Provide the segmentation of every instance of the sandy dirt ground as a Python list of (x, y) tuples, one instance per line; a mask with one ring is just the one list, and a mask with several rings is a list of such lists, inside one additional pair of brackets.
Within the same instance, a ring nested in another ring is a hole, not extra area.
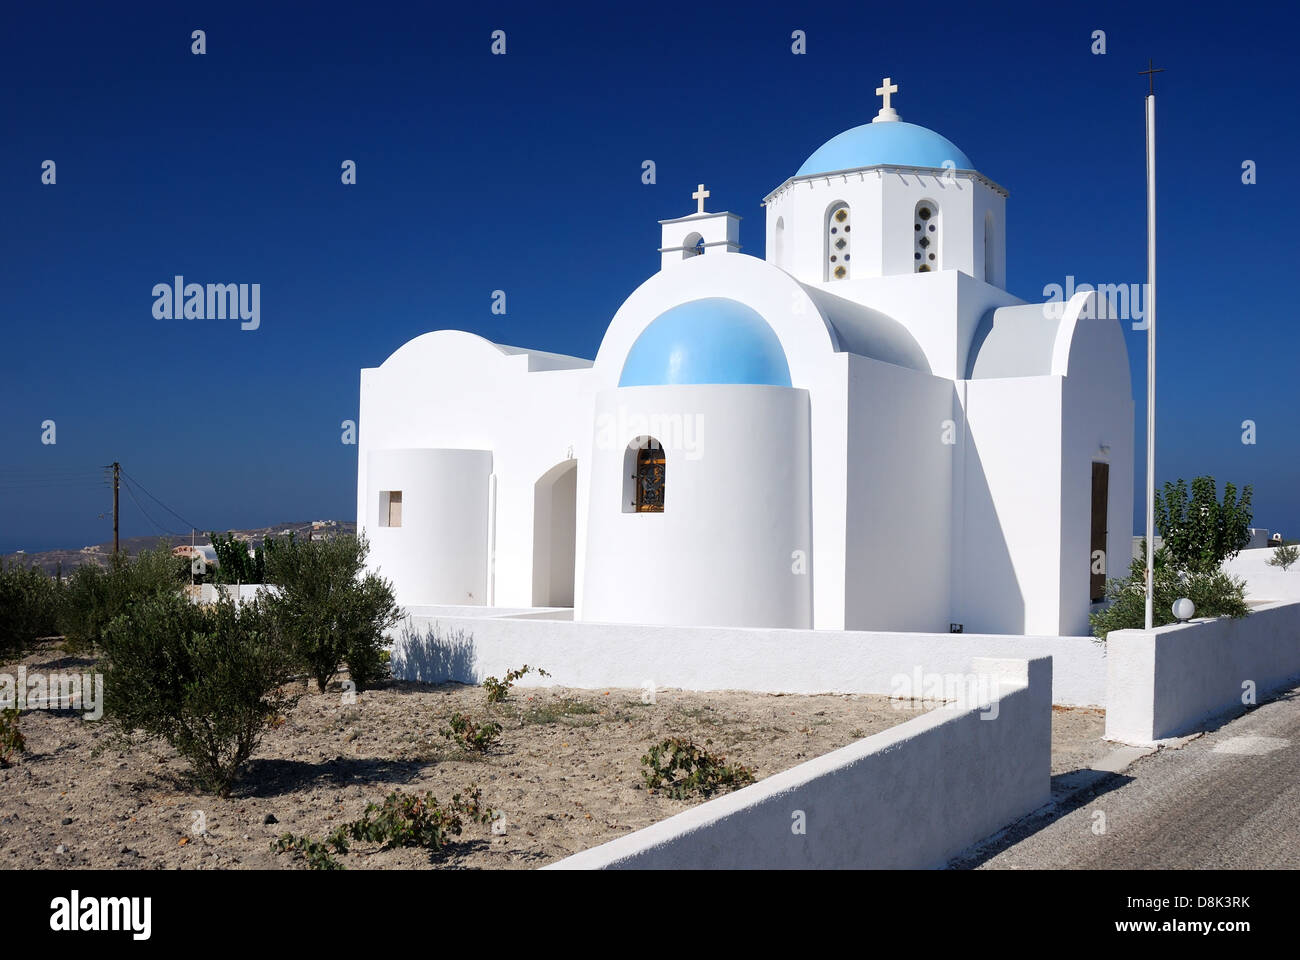
[[(267, 732), (230, 799), (205, 794), (192, 783), (185, 763), (165, 742), (121, 743), (105, 723), (85, 722), (77, 713), (28, 710), (20, 719), (28, 750), (0, 774), (0, 869), (61, 868), (303, 868), (300, 858), (271, 852), (270, 842), (285, 832), (321, 838), (397, 788), (410, 794), (431, 791), (440, 802), (477, 784), (485, 804), (502, 814), (493, 825), (471, 824), (440, 854), (416, 847), (383, 851), (376, 844), (356, 843), (340, 861), (346, 868), (533, 868), (657, 822), (702, 800), (675, 800), (644, 787), (640, 759), (650, 744), (669, 736), (686, 737), (753, 770), (757, 780), (913, 718), (924, 705), (877, 696), (768, 694), (661, 690), (646, 704), (641, 690), (515, 687), (507, 703), (488, 705), (483, 688), (452, 684), (435, 687), (393, 682), (348, 699), (338, 690), (305, 693), (280, 725)], [(1053, 711), (1054, 774), (1077, 768), (1104, 754), (1102, 710), (1058, 710)], [(468, 754), (438, 734), (454, 711), (503, 724), (501, 739), (485, 756)], [(23, 659), (29, 673), (88, 669), (88, 661), (63, 658), (49, 646)], [(18, 662), (0, 668), (14, 675)]]

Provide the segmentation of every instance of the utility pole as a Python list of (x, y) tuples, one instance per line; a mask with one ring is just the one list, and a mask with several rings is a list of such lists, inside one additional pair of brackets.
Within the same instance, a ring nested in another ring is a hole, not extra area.
[(116, 557), (119, 551), (119, 498), (120, 462), (114, 461), (112, 465), (113, 471), (113, 552)]
[(1144, 613), (1145, 629), (1149, 631), (1153, 625), (1154, 563), (1155, 421), (1156, 379), (1156, 194), (1154, 73), (1163, 72), (1163, 68), (1154, 68), (1153, 61), (1149, 60), (1148, 69), (1139, 73), (1147, 77), (1149, 86), (1146, 102), (1146, 165), (1147, 187), (1147, 265), (1148, 281), (1147, 304), (1147, 395), (1146, 530), (1145, 608)]

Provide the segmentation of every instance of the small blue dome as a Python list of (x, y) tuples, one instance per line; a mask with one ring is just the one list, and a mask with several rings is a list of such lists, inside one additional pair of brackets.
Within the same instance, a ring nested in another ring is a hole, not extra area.
[(811, 175), (877, 165), (891, 165), (941, 168), (949, 161), (958, 169), (975, 169), (969, 158), (949, 140), (929, 129), (901, 121), (885, 121), (864, 124), (843, 132), (825, 143), (809, 157), (799, 169), (796, 176)]
[(714, 297), (685, 302), (662, 313), (645, 328), (629, 350), (619, 381), (619, 387), (678, 384), (759, 384), (792, 386), (787, 361), (778, 336), (758, 312), (736, 300)]

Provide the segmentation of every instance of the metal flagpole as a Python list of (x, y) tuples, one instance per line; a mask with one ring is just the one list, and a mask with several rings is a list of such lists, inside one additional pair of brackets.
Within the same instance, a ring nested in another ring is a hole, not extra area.
[(1148, 70), (1140, 72), (1148, 77), (1149, 87), (1146, 106), (1147, 242), (1147, 353), (1147, 410), (1146, 513), (1145, 630), (1151, 630), (1153, 625), (1154, 559), (1155, 435), (1156, 343), (1156, 191), (1155, 168), (1155, 120), (1154, 73), (1163, 71), (1153, 67), (1153, 61), (1149, 60)]

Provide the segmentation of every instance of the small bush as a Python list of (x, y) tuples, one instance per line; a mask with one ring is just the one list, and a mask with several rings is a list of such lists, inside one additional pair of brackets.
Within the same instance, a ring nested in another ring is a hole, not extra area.
[(26, 752), (25, 740), (19, 728), (20, 711), (16, 707), (0, 710), (0, 767), (9, 767), (15, 754)]
[(466, 796), (456, 794), (445, 808), (440, 806), (431, 792), (422, 797), (394, 791), (380, 804), (368, 804), (362, 817), (343, 826), (338, 832), (354, 840), (380, 843), (383, 849), (410, 846), (418, 846), (437, 851), (443, 848), (451, 836), (461, 834), (465, 820), (485, 825), (492, 817), (492, 810), (482, 807), (480, 790), (474, 787)]
[(1212, 574), (1218, 571), (1224, 561), (1233, 557), (1250, 542), (1252, 486), (1246, 484), (1239, 498), (1233, 483), (1225, 483), (1222, 503), (1217, 498), (1215, 479), (1209, 476), (1200, 476), (1191, 481), (1190, 497), (1186, 483), (1182, 479), (1164, 484), (1163, 493), (1155, 496), (1155, 522), (1172, 566), (1195, 573)]
[(503, 702), (508, 698), (510, 690), (514, 682), (530, 672), (535, 672), (540, 676), (551, 676), (544, 669), (530, 667), (525, 664), (522, 668), (507, 671), (503, 680), (489, 676), (483, 681), (482, 685), (486, 692), (486, 698), (489, 703)]
[(726, 765), (725, 757), (712, 754), (706, 748), (712, 741), (706, 740), (704, 749), (691, 741), (673, 737), (651, 746), (640, 762), (648, 769), (641, 771), (647, 787), (653, 790), (662, 789), (674, 799), (684, 799), (692, 795), (706, 796), (723, 789), (732, 789), (754, 781), (753, 770), (740, 765)]
[(453, 741), (464, 750), (479, 753), (485, 753), (499, 737), (502, 729), (501, 724), (489, 721), (480, 726), (467, 717), (456, 711), (449, 720), (449, 726), (440, 730), (441, 735), (445, 738)]
[(57, 581), (38, 567), (27, 567), (14, 562), (0, 563), (0, 656), (20, 656), (35, 639), (56, 634), (59, 606), (62, 592)]
[(202, 785), (222, 796), (228, 796), (239, 772), (256, 747), (265, 729), (294, 701), (279, 689), (291, 676), (292, 661), (268, 628), (266, 614), (255, 602), (237, 606), (228, 600), (203, 608), (177, 594), (162, 594), (137, 603), (111, 623), (104, 635), (106, 716), (124, 733), (164, 739), (189, 762)]
[(385, 633), (401, 620), (390, 582), (364, 569), (369, 547), (364, 538), (341, 537), (330, 540), (298, 541), (293, 538), (267, 543), (266, 568), (268, 581), (280, 586), (280, 594), (270, 596), (266, 603), (278, 632), (304, 671), (316, 680), (321, 693), (345, 662), (358, 691), (366, 689), (382, 679), (387, 670)]
[[(1205, 572), (1178, 571), (1170, 563), (1164, 549), (1156, 551), (1154, 567), (1153, 627), (1174, 623), (1172, 604), (1181, 597), (1186, 597), (1194, 602), (1197, 617), (1245, 617), (1250, 611), (1245, 596), (1245, 582), (1220, 570)], [(1145, 555), (1133, 560), (1128, 578), (1107, 581), (1105, 596), (1110, 605), (1090, 615), (1090, 622), (1095, 636), (1104, 640), (1110, 631), (1125, 629), (1142, 629), (1145, 625)]]
[(225, 584), (266, 583), (265, 547), (260, 546), (250, 555), (247, 543), (234, 537), (232, 532), (222, 534), (212, 531), (207, 533), (217, 558), (217, 565), (212, 577), (214, 583)]
[(1267, 562), (1271, 566), (1280, 567), (1285, 573), (1300, 557), (1300, 547), (1293, 545), (1278, 545), (1274, 550), (1272, 555)]
[(346, 838), (339, 829), (323, 842), (309, 837), (286, 833), (271, 843), (271, 849), (276, 853), (290, 852), (306, 861), (308, 868), (314, 870), (345, 870), (343, 864), (334, 858), (332, 853), (346, 854), (349, 850)]
[(378, 804), (368, 803), (361, 818), (339, 826), (323, 841), (286, 832), (269, 845), (275, 853), (290, 852), (305, 860), (310, 870), (341, 870), (346, 868), (332, 855), (349, 853), (349, 841), (379, 843), (384, 850), (414, 846), (441, 852), (452, 836), (461, 835), (466, 820), (484, 825), (492, 819), (493, 811), (481, 805), (481, 790), (474, 786), (467, 795), (454, 794), (448, 806), (441, 806), (429, 791), (423, 797), (395, 791)]

